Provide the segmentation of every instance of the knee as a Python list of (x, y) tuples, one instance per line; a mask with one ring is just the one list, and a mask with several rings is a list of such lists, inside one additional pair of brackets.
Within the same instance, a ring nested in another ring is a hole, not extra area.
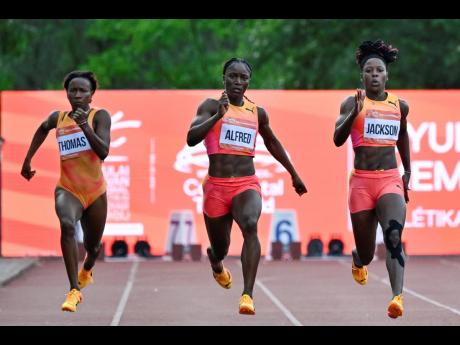
[(405, 261), (403, 255), (403, 250), (402, 246), (401, 237), (403, 226), (395, 220), (391, 220), (389, 223), (390, 225), (388, 229), (386, 229), (384, 239), (385, 245), (387, 249), (391, 256), (391, 259), (397, 259), (400, 265), (403, 267), (405, 266)]
[(388, 250), (394, 250), (401, 246), (401, 238), (402, 230), (403, 228), (401, 224), (394, 220), (389, 221), (389, 226), (385, 231), (384, 241), (386, 246)]
[(401, 238), (400, 233), (396, 230), (391, 230), (389, 231), (388, 232), (387, 237), (385, 240), (385, 244), (388, 250), (393, 249), (394, 249), (400, 246), (401, 246)]
[(244, 238), (245, 237), (249, 237), (258, 235), (257, 234), (257, 217), (251, 216), (247, 216), (243, 217), (243, 219), (241, 222), (241, 226)]
[(61, 235), (66, 236), (72, 237), (75, 236), (75, 223), (72, 219), (68, 218), (62, 218), (61, 220), (60, 218)]

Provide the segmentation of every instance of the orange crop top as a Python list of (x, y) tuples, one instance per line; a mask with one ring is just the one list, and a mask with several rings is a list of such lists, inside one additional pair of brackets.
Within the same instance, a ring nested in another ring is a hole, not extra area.
[(401, 115), (399, 103), (399, 99), (395, 94), (387, 93), (387, 98), (383, 101), (378, 101), (372, 100), (365, 96), (363, 108), (354, 120), (351, 131), (351, 136), (353, 148), (361, 146), (395, 146), (399, 135)]
[(204, 143), (206, 147), (208, 155), (217, 154), (228, 154), (254, 156), (255, 152), (256, 137), (258, 132), (258, 115), (257, 106), (245, 98), (242, 106), (237, 106), (230, 104), (228, 110), (225, 114), (213, 127), (208, 133), (205, 139)]

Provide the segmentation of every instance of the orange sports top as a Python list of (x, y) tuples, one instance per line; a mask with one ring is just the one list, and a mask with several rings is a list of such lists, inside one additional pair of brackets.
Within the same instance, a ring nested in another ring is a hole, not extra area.
[[(68, 112), (59, 112), (56, 133), (60, 155), (60, 160), (61, 174), (58, 186), (67, 190), (76, 196), (82, 203), (85, 208), (106, 191), (106, 183), (102, 171), (102, 161), (92, 149), (83, 131), (72, 118), (68, 116)], [(88, 118), (88, 125), (93, 129), (93, 119), (98, 109), (91, 109)]]
[(228, 154), (254, 156), (255, 152), (256, 137), (258, 132), (258, 113), (256, 104), (244, 99), (243, 106), (237, 106), (230, 104), (228, 109), (224, 116), (218, 121), (208, 133), (205, 139), (204, 143), (206, 147), (208, 155), (217, 154)]
[(401, 115), (399, 103), (399, 99), (395, 94), (387, 93), (387, 98), (382, 101), (371, 100), (366, 96), (364, 100), (363, 108), (354, 120), (351, 131), (351, 136), (353, 148), (361, 146), (395, 146), (399, 135)]

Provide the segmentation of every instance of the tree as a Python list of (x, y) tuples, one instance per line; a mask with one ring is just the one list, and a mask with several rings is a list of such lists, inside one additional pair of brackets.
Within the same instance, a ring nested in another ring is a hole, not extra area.
[(251, 88), (287, 89), (353, 89), (360, 86), (359, 69), (355, 62), (355, 50), (363, 40), (381, 39), (399, 48), (400, 60), (390, 66), (389, 88), (459, 88), (460, 76), (456, 71), (460, 58), (460, 19), (440, 19), (411, 20), (395, 19), (298, 19), (294, 20), (276, 19), (237, 19), (196, 20), (182, 19), (131, 20), (16, 20), (0, 20), (0, 89), (59, 89), (64, 75), (74, 69), (88, 69), (94, 71), (105, 89), (202, 89), (222, 87), (222, 66), (231, 57), (245, 57), (254, 68)]

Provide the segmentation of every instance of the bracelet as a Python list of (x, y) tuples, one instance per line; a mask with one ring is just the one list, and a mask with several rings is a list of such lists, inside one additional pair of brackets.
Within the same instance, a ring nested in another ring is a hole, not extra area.
[(78, 126), (81, 126), (87, 123), (87, 121), (85, 121), (81, 123), (77, 123)]
[(411, 173), (411, 171), (404, 171), (404, 173), (412, 174)]

